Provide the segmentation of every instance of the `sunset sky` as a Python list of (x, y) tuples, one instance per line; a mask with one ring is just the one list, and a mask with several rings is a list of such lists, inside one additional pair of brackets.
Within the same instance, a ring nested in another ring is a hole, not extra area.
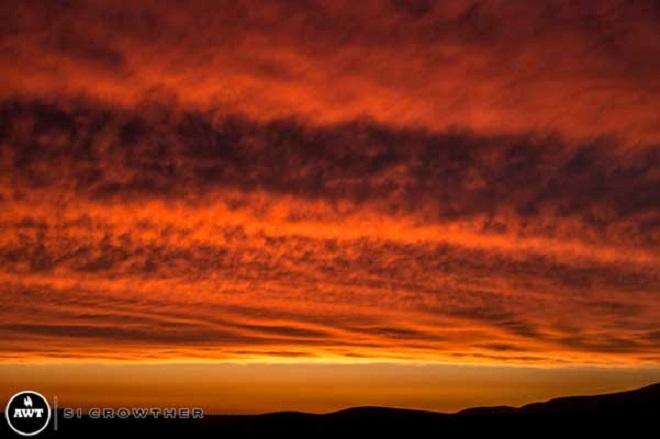
[(374, 404), (449, 410), (480, 404), (518, 404), (559, 395), (626, 389), (660, 380), (660, 5), (654, 1), (244, 1), (21, 1), (0, 1), (0, 397), (31, 386), (72, 405), (197, 404), (215, 412), (324, 411), (354, 405)]

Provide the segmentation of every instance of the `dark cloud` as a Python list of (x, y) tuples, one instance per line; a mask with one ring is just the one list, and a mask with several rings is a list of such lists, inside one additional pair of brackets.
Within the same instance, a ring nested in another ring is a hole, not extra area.
[[(471, 288), (485, 288), (494, 277), (515, 281), (519, 289), (538, 289), (541, 284), (547, 291), (575, 293), (605, 290), (632, 293), (654, 293), (660, 286), (660, 274), (655, 267), (645, 264), (630, 264), (622, 266), (619, 261), (606, 261), (566, 259), (535, 253), (513, 255), (508, 252), (424, 243), (409, 245), (394, 242), (346, 240), (335, 244), (332, 252), (327, 252), (325, 240), (299, 237), (246, 236), (242, 239), (202, 244), (145, 242), (136, 236), (107, 233), (101, 236), (91, 233), (76, 239), (73, 229), (59, 229), (34, 236), (22, 233), (0, 248), (0, 262), (5, 273), (32, 274), (62, 271), (115, 278), (180, 278), (192, 280), (207, 278), (215, 274), (237, 279), (266, 279), (310, 281), (316, 280), (373, 289), (401, 289), (425, 295), (433, 295), (453, 284), (461, 284), (462, 297), (479, 301), (487, 298), (488, 294)], [(640, 310), (638, 305), (604, 300), (595, 305), (602, 312), (617, 315), (633, 315)], [(479, 310), (468, 308), (457, 312), (489, 319), (507, 318), (492, 307)]]
[(119, 70), (123, 68), (125, 61), (123, 54), (109, 47), (105, 47), (97, 44), (80, 35), (69, 35), (65, 34), (60, 40), (53, 43), (54, 48), (61, 51), (66, 55), (82, 59), (88, 62), (100, 64), (105, 68)]
[(61, 105), (37, 102), (5, 101), (1, 110), (2, 167), (6, 183), (16, 199), (37, 188), (69, 191), (93, 200), (133, 200), (159, 198), (199, 201), (228, 189), (251, 192), (262, 191), (324, 201), (332, 205), (342, 201), (372, 207), (385, 214), (414, 214), (431, 223), (479, 218), (484, 232), (505, 233), (512, 217), (519, 233), (553, 236), (574, 232), (562, 230), (562, 224), (575, 220), (582, 231), (582, 238), (632, 240), (640, 247), (653, 247), (656, 243), (660, 181), (655, 170), (660, 164), (660, 148), (654, 145), (629, 149), (604, 139), (578, 144), (553, 136), (515, 135), (482, 136), (469, 132), (432, 133), (424, 131), (395, 129), (364, 121), (315, 128), (295, 121), (276, 121), (264, 124), (237, 117), (215, 120), (207, 114), (166, 109), (157, 115), (92, 106), (88, 103)]

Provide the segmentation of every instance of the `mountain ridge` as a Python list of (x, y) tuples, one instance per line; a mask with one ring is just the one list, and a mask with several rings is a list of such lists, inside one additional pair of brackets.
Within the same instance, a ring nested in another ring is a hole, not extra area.
[[(415, 437), (475, 435), (479, 437), (495, 434), (510, 437), (524, 437), (553, 434), (560, 435), (581, 433), (610, 435), (614, 432), (629, 433), (640, 430), (655, 429), (660, 412), (660, 382), (636, 389), (595, 395), (565, 396), (528, 404), (519, 407), (499, 406), (467, 408), (456, 413), (445, 413), (414, 409), (372, 406), (358, 406), (322, 414), (287, 411), (245, 415), (209, 415), (200, 420), (186, 419), (92, 419), (85, 417), (78, 419), (60, 419), (59, 431), (46, 430), (38, 437), (57, 438), (117, 438), (125, 435), (155, 437), (259, 438), (284, 437), (288, 438), (387, 437)], [(8, 433), (8, 437), (16, 437), (4, 423), (0, 433)]]

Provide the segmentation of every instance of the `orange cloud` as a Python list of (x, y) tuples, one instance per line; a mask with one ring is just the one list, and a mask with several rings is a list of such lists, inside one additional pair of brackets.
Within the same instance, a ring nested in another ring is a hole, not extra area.
[(179, 107), (137, 110), (85, 101), (7, 100), (2, 104), (2, 211), (0, 215), (0, 283), (7, 306), (0, 311), (3, 361), (58, 359), (178, 360), (203, 359), (248, 360), (295, 359), (468, 361), (537, 364), (590, 363), (657, 364), (660, 278), (657, 248), (658, 148), (651, 144), (630, 148), (610, 140), (581, 142), (556, 136), (510, 134), (488, 135), (467, 131), (434, 132), (361, 122), (319, 126), (295, 121), (261, 121), (240, 117), (217, 117)]
[(259, 120), (293, 116), (316, 123), (334, 123), (365, 117), (390, 125), (424, 127), (440, 131), (456, 125), (484, 132), (551, 130), (579, 138), (613, 133), (631, 144), (659, 141), (658, 80), (660, 40), (657, 3), (650, 0), (628, 3), (615, 1), (557, 2), (495, 1), (491, 2), (315, 1), (292, 4), (285, 2), (221, 2), (200, 0), (191, 2), (157, 1), (120, 2), (80, 1), (55, 4), (41, 1), (24, 1), (0, 9), (3, 23), (8, 23), (1, 39), (0, 58), (4, 80), (0, 92), (4, 96), (76, 96), (83, 94), (131, 105), (147, 96), (168, 96), (189, 107), (212, 109), (223, 114), (242, 113)]

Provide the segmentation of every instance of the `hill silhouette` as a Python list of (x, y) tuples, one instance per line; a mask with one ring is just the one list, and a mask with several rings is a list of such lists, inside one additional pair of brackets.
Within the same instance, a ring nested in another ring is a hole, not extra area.
[[(655, 436), (660, 426), (660, 382), (637, 390), (600, 395), (563, 397), (517, 407), (500, 406), (471, 408), (452, 414), (419, 410), (379, 407), (354, 407), (327, 414), (312, 414), (297, 412), (280, 412), (257, 415), (212, 415), (200, 420), (145, 419), (139, 420), (97, 420), (86, 418), (71, 420), (60, 419), (59, 432), (54, 432), (50, 427), (37, 437), (94, 438), (149, 437), (222, 438), (346, 438), (355, 437), (372, 438), (395, 437), (521, 437), (550, 436), (573, 437), (577, 434), (610, 436), (615, 433), (623, 433), (629, 436)], [(4, 422), (0, 437), (12, 437), (12, 433)]]

